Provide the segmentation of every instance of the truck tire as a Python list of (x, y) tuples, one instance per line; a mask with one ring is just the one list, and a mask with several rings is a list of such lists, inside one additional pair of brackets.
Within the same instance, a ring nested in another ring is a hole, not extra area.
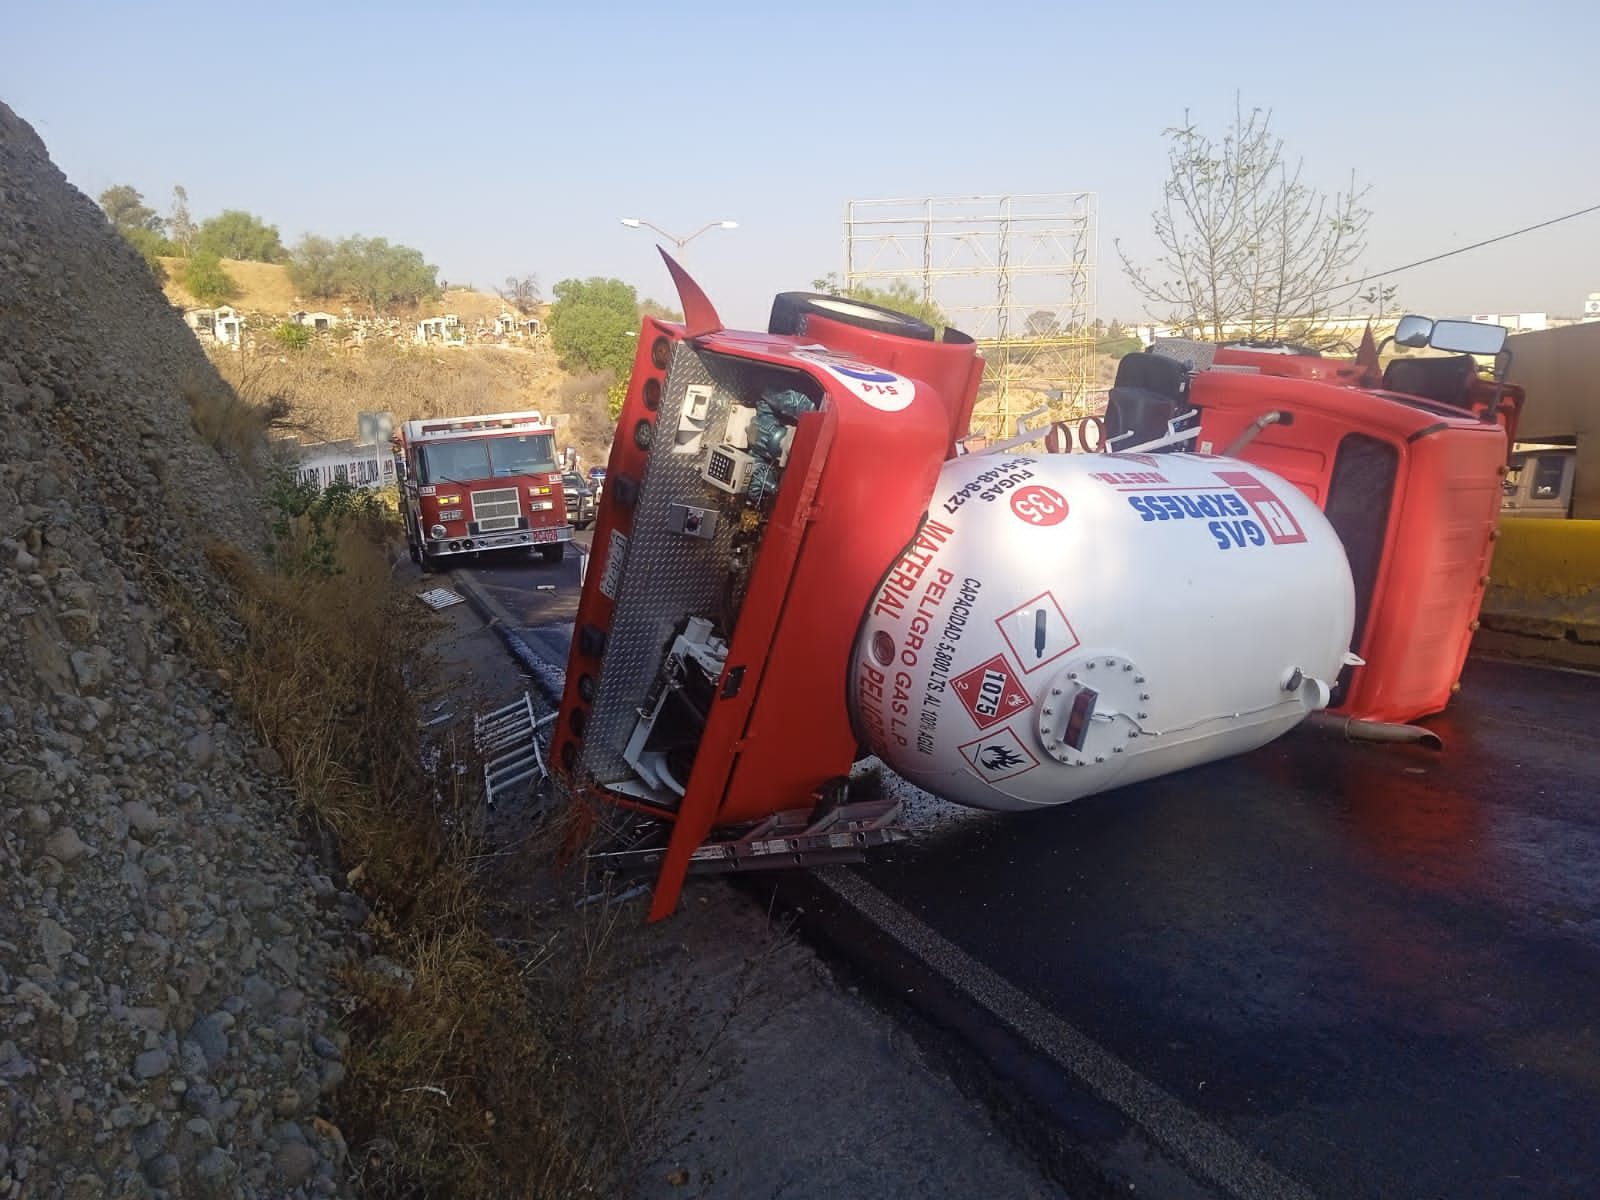
[(566, 542), (561, 541), (540, 546), (539, 553), (545, 562), (554, 564), (562, 562), (565, 556)]
[(440, 573), (444, 571), (440, 558), (424, 550), (418, 550), (418, 561), (423, 573), (428, 574)]
[(925, 341), (935, 341), (935, 328), (921, 320), (885, 307), (846, 297), (800, 292), (788, 292), (776, 295), (769, 320), (769, 333), (779, 335), (798, 335), (803, 333), (805, 317), (814, 315), (879, 332)]

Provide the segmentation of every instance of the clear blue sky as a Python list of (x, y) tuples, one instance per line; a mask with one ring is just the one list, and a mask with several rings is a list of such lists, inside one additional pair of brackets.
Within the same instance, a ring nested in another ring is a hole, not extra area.
[[(617, 275), (666, 300), (672, 290), (647, 233), (622, 228), (619, 217), (636, 215), (683, 233), (723, 217), (741, 226), (700, 237), (685, 256), (730, 323), (762, 324), (771, 295), (840, 268), (843, 206), (853, 197), (1093, 190), (1100, 197), (1100, 314), (1132, 318), (1142, 311), (1116, 265), (1113, 238), (1143, 256), (1166, 165), (1161, 133), (1185, 112), (1220, 132), (1237, 89), (1248, 104), (1273, 108), (1277, 127), (1320, 185), (1338, 187), (1353, 166), (1372, 187), (1368, 267), (1381, 269), (1600, 201), (1594, 108), (1600, 85), (1600, 6), (1589, 0), (1527, 0), (1523, 4), (1057, 3), (659, 3), (127, 4), (0, 0), (0, 97), (36, 128), (71, 181), (90, 194), (129, 182), (164, 212), (174, 183), (185, 185), (196, 217), (239, 206), (264, 215), (290, 242), (305, 232), (380, 235), (421, 248), (447, 279), (489, 287), (511, 272), (535, 271), (545, 287), (567, 275)], [(1600, 213), (1398, 278), (1401, 303), (1422, 311), (1576, 311), (1600, 283)]]

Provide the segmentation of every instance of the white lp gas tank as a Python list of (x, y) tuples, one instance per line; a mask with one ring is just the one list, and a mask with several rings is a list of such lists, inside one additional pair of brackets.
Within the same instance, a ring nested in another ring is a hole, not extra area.
[(1259, 747), (1324, 705), (1349, 648), (1355, 610), (1351, 575), (1341, 544), (1320, 510), (1295, 487), (1256, 466), (1229, 459), (1185, 454), (1129, 455), (965, 456), (945, 465), (924, 527), (878, 588), (851, 659), (851, 703), (858, 734), (889, 767), (931, 792), (966, 805), (1006, 811), (1050, 805)]

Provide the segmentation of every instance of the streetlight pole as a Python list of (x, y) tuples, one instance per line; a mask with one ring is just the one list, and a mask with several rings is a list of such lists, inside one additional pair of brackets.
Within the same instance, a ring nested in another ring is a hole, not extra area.
[(681, 252), (688, 243), (713, 228), (734, 229), (738, 227), (738, 222), (731, 220), (711, 221), (693, 233), (686, 236), (675, 235), (650, 222), (637, 218), (622, 218), (620, 223), (630, 228), (647, 228), (656, 232), (674, 244)]

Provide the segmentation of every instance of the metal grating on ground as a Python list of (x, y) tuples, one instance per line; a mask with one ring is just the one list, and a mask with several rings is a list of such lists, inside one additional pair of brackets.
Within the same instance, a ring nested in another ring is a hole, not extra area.
[(491, 809), (508, 794), (523, 788), (534, 789), (541, 786), (548, 774), (539, 743), (540, 732), (555, 721), (557, 713), (551, 713), (542, 718), (536, 717), (530, 695), (525, 692), (520, 699), (474, 719), (474, 744), (483, 758), (486, 802)]
[(418, 599), (435, 611), (464, 601), (464, 597), (446, 588), (439, 587), (417, 594)]

